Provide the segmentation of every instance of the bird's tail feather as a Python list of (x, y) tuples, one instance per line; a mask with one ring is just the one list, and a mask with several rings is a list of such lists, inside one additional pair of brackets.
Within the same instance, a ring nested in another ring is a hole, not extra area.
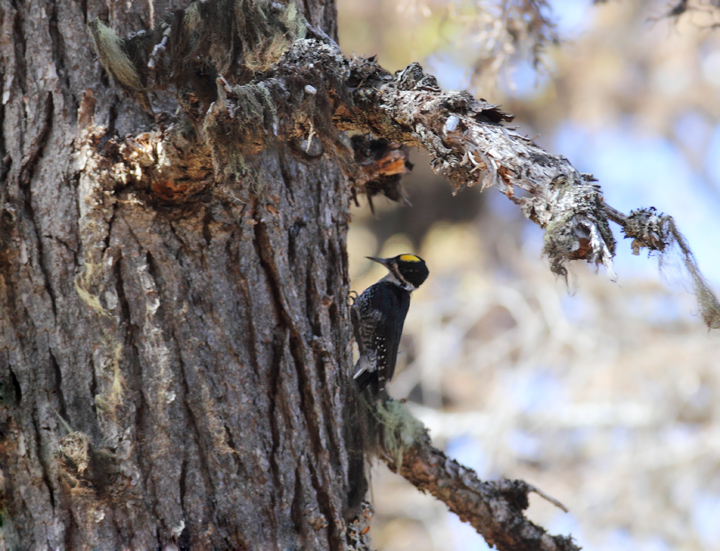
[(365, 371), (359, 372), (355, 375), (354, 379), (358, 385), (360, 391), (364, 390), (371, 382), (373, 378), (374, 373), (366, 370)]
[(356, 370), (353, 377), (358, 385), (360, 391), (364, 390), (376, 376), (376, 371), (371, 369), (371, 364), (367, 357), (361, 356), (356, 365)]

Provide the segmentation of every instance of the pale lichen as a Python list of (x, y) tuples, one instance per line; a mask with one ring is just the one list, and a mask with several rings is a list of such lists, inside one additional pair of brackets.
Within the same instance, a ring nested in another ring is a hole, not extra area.
[(143, 88), (139, 74), (135, 66), (129, 57), (123, 46), (123, 41), (114, 31), (99, 20), (94, 20), (90, 25), (90, 29), (93, 39), (93, 43), (97, 54), (105, 70), (112, 75), (123, 85), (131, 90), (139, 91)]
[(413, 416), (403, 403), (391, 399), (381, 400), (370, 403), (366, 401), (365, 403), (376, 422), (381, 440), (382, 453), (388, 456), (392, 459), (397, 470), (401, 469), (405, 453), (412, 448), (418, 439), (422, 437), (426, 430), (422, 423)]

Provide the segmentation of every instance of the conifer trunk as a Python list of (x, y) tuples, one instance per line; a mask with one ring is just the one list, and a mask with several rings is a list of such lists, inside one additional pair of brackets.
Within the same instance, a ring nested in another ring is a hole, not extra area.
[[(121, 35), (155, 27), (177, 4), (163, 1), (132, 5), (116, 0), (98, 4), (81, 0), (2, 0), (0, 183), (0, 422), (1, 512), (0, 549), (348, 549), (347, 526), (358, 516), (367, 488), (363, 442), (353, 420), (356, 395), (352, 391), (346, 241), (349, 195), (347, 181), (334, 158), (316, 151), (279, 145), (245, 157), (244, 177), (215, 180), (211, 164), (193, 155), (204, 148), (200, 130), (174, 121), (175, 99), (171, 94), (153, 96), (154, 117), (108, 79), (93, 50), (87, 22), (99, 17)], [(331, 0), (303, 2), (306, 20), (336, 37), (335, 5)], [(172, 133), (177, 150), (169, 153), (157, 147), (157, 134)], [(170, 174), (161, 186), (157, 174)]]

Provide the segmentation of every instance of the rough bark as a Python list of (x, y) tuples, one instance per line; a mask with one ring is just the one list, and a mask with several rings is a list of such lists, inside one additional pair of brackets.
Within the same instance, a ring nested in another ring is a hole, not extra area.
[[(347, 549), (346, 524), (360, 514), (366, 490), (362, 434), (353, 430), (349, 371), (348, 280), (345, 242), (349, 196), (347, 181), (334, 158), (316, 156), (279, 144), (245, 158), (243, 178), (214, 178), (212, 161), (192, 124), (175, 121), (173, 97), (161, 91), (149, 97), (145, 108), (111, 84), (96, 57), (85, 24), (99, 16), (120, 33), (156, 28), (171, 6), (161, 0), (134, 12), (121, 2), (94, 4), (64, 0), (32, 0), (2, 3), (2, 97), (0, 259), (0, 465), (2, 469), (2, 544), (8, 549), (228, 549)], [(303, 4), (307, 20), (335, 35), (334, 2), (309, 1)]]

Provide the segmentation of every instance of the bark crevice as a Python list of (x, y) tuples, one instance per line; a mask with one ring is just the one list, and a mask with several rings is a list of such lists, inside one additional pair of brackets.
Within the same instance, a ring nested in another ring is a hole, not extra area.
[[(210, 473), (212, 472), (213, 468), (206, 451), (209, 449), (206, 442), (204, 442), (199, 426), (198, 420), (198, 416), (194, 402), (191, 398), (191, 392), (187, 376), (187, 367), (181, 356), (179, 358), (180, 369), (182, 374), (182, 382), (184, 386), (183, 393), (184, 404), (187, 410), (187, 418), (201, 469), (200, 470), (201, 476), (204, 486), (205, 492), (209, 493), (213, 493), (215, 489)], [(186, 446), (185, 452), (186, 456), (183, 462), (183, 469), (181, 472), (181, 500), (185, 511), (185, 496), (187, 492), (186, 486), (187, 468), (187, 457), (188, 451)], [(207, 504), (209, 512), (213, 519), (216, 519), (216, 511), (213, 500), (208, 500)], [(182, 476), (184, 472), (185, 477)]]
[(53, 62), (55, 66), (62, 95), (66, 106), (70, 106), (68, 110), (70, 124), (75, 124), (77, 121), (77, 111), (79, 106), (79, 102), (76, 96), (72, 94), (70, 76), (68, 73), (65, 63), (66, 54), (63, 36), (59, 29), (58, 0), (48, 0), (49, 9), (48, 24), (48, 30), (52, 45), (52, 50)]
[(48, 354), (55, 377), (54, 385), (58, 400), (59, 406), (59, 414), (62, 420), (69, 424), (69, 419), (67, 411), (67, 407), (62, 386), (63, 386), (63, 381), (62, 372), (57, 360), (51, 348), (48, 348)]
[(43, 109), (43, 121), (37, 136), (33, 139), (30, 152), (23, 157), (23, 162), (20, 169), (19, 178), (24, 199), (26, 212), (34, 234), (37, 251), (37, 263), (52, 310), (53, 316), (57, 316), (56, 296), (53, 287), (53, 279), (47, 265), (46, 252), (43, 243), (43, 237), (40, 227), (41, 222), (37, 218), (33, 204), (32, 190), (31, 183), (39, 163), (42, 158), (45, 147), (53, 125), (54, 102), (52, 94), (47, 94)]
[(56, 500), (54, 487), (52, 481), (53, 475), (50, 464), (43, 448), (43, 438), (41, 434), (41, 430), (36, 416), (33, 416), (32, 421), (36, 454), (39, 462), (42, 478), (45, 488), (48, 493), (51, 508), (55, 510), (56, 504)]

